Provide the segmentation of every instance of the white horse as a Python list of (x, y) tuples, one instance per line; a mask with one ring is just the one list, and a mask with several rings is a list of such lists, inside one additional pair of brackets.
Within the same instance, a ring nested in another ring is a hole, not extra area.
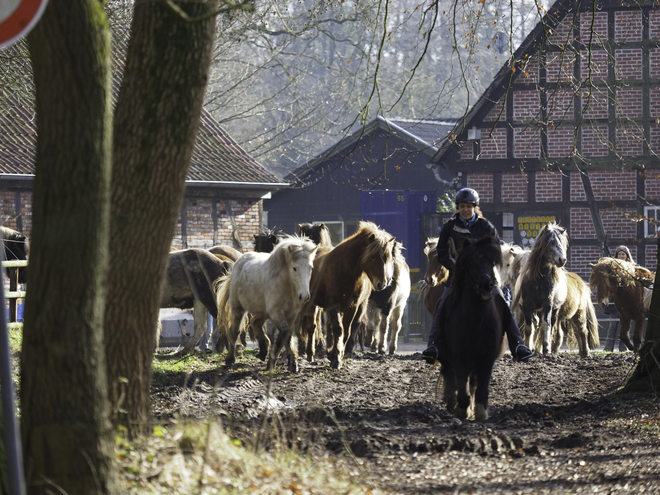
[(514, 289), (522, 268), (529, 257), (530, 249), (528, 248), (524, 248), (513, 243), (505, 243), (501, 245), (502, 255), (502, 267), (500, 273), (502, 283), (510, 286), (512, 290)]
[[(259, 343), (260, 351), (259, 356), (262, 360), (269, 356), (268, 369), (273, 370), (282, 348), (286, 344), (289, 360), (289, 371), (298, 372), (297, 351), (291, 344), (294, 327), (294, 322), (302, 307), (310, 298), (310, 291), (309, 287), (317, 246), (308, 239), (294, 236), (282, 238), (271, 253), (248, 252), (244, 254), (235, 262), (232, 272), (217, 282), (218, 327), (227, 332), (228, 353), (225, 363), (231, 366), (235, 361), (235, 347), (243, 327), (242, 322), (248, 312), (253, 316), (250, 323)], [(275, 327), (274, 346), (263, 330), (263, 324), (270, 319)]]

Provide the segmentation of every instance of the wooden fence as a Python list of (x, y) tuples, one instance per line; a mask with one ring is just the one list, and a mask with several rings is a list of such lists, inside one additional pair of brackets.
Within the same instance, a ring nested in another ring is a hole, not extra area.
[(8, 326), (9, 328), (23, 324), (17, 322), (17, 299), (26, 297), (26, 291), (18, 291), (18, 268), (27, 267), (29, 261), (25, 260), (2, 261), (2, 267), (9, 268), (9, 291), (5, 291), (5, 297), (9, 303), (9, 321)]

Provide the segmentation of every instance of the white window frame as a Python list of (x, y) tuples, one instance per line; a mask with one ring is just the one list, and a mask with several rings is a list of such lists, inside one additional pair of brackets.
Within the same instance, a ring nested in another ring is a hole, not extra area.
[[(515, 223), (515, 214), (512, 212), (502, 212), (502, 240), (505, 242), (514, 242)], [(510, 218), (510, 226), (506, 220)]]
[[(660, 229), (660, 206), (644, 206), (644, 216), (646, 220), (644, 222), (644, 234), (645, 238), (655, 237)], [(655, 225), (648, 220), (655, 221)]]

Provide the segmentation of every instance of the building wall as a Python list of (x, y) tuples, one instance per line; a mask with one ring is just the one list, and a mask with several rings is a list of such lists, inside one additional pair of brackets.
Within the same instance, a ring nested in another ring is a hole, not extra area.
[[(183, 236), (180, 216), (172, 243), (174, 248), (191, 247), (207, 248), (219, 244), (236, 247), (233, 239), (234, 225), (236, 226), (236, 234), (245, 250), (251, 250), (253, 246), (253, 236), (259, 233), (262, 225), (261, 199), (233, 199), (199, 198), (186, 196), (185, 201), (186, 206), (182, 210), (186, 214), (185, 236)], [(2, 225), (20, 231), (29, 237), (31, 233), (32, 223), (32, 192), (28, 189), (20, 189), (0, 185), (0, 220)], [(214, 217), (214, 202), (216, 212)]]

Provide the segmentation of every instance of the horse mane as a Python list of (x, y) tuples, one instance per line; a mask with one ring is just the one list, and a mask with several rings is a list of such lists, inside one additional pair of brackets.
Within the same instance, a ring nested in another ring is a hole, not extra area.
[(268, 264), (270, 273), (277, 274), (288, 267), (292, 261), (297, 261), (303, 257), (308, 256), (316, 250), (318, 246), (307, 238), (295, 235), (287, 236), (281, 239), (270, 254)]
[(386, 250), (387, 244), (395, 239), (392, 235), (381, 229), (377, 225), (372, 222), (364, 221), (360, 221), (358, 231), (348, 239), (360, 237), (367, 238), (369, 241), (361, 256), (361, 263), (365, 265), (372, 256), (379, 256)]
[[(7, 260), (15, 259), (26, 260), (29, 252), (29, 244), (25, 235), (15, 230), (0, 225), (0, 231), (2, 232), (3, 244), (4, 244), (5, 256)], [(12, 255), (12, 257), (7, 255)]]
[(502, 263), (502, 252), (498, 240), (491, 236), (487, 236), (475, 241), (470, 239), (466, 240), (457, 257), (455, 267), (455, 274), (452, 282), (456, 288), (462, 286), (470, 267), (472, 258), (479, 254), (490, 260), (494, 266), (500, 266)]
[(438, 237), (434, 237), (432, 238), (428, 238), (426, 242), (426, 245), (424, 249), (424, 253), (427, 257), (431, 251), (436, 249), (439, 238)]
[(545, 264), (545, 260), (550, 238), (556, 231), (560, 231), (560, 237), (566, 246), (567, 242), (567, 236), (565, 230), (554, 222), (543, 226), (537, 237), (526, 264), (519, 276), (528, 275), (534, 278), (538, 278), (542, 277), (542, 269)]

